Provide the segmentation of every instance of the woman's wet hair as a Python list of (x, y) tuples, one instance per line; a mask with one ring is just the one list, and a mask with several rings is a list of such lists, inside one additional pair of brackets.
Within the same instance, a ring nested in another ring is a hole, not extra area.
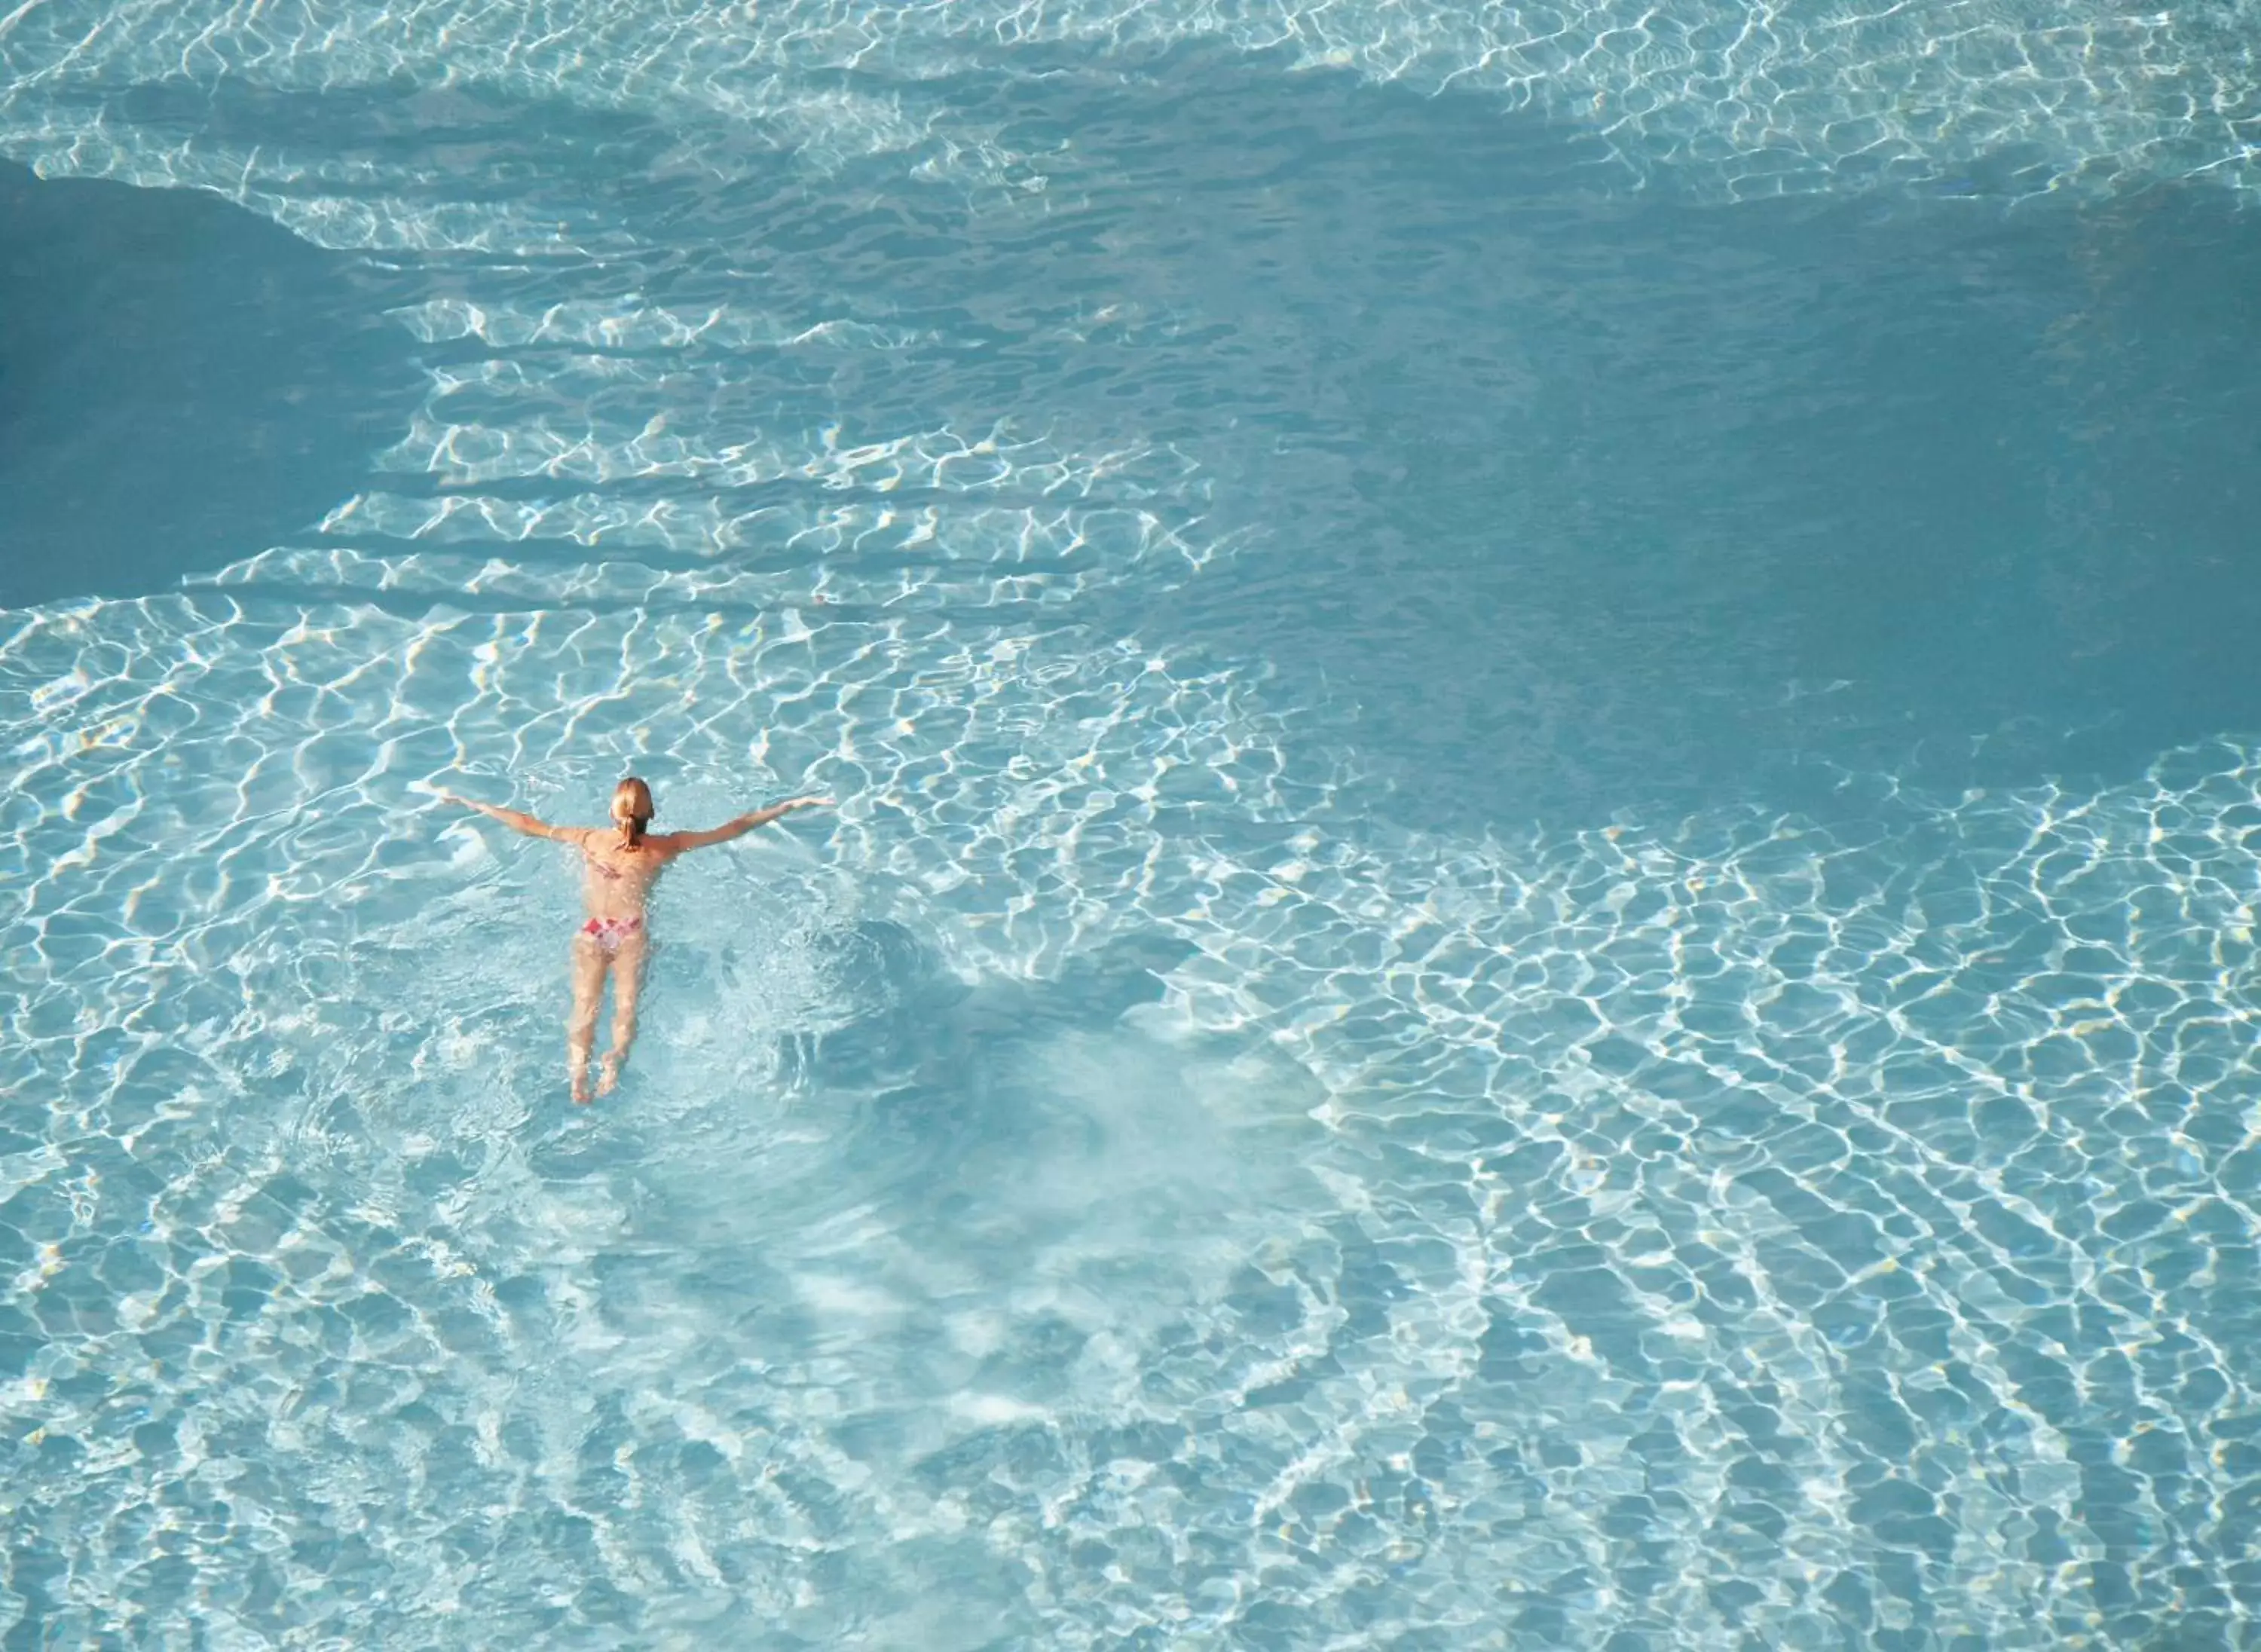
[(622, 822), (626, 839), (630, 847), (640, 844), (656, 809), (649, 786), (642, 778), (629, 776), (621, 780), (615, 787), (612, 805), (613, 818)]

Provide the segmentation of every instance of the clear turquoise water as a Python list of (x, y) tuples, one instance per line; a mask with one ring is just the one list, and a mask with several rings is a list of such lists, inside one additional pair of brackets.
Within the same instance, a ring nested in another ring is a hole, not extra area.
[[(0, 14), (0, 1646), (215, 1647), (2212, 1648), (2254, 1645), (2261, 1599), (2261, 1122), (2250, 1054), (2261, 838), (2253, 432), (2261, 428), (2261, 73), (2250, 4), (2128, 17), (2095, 8), (1287, 6), (848, 7), (43, 2)], [(651, 776), (669, 825), (819, 786), (843, 807), (671, 873), (644, 1041), (621, 1098), (581, 1114), (562, 1095), (563, 950), (575, 894), (553, 853), (434, 806), (427, 781), (584, 818), (626, 767)]]

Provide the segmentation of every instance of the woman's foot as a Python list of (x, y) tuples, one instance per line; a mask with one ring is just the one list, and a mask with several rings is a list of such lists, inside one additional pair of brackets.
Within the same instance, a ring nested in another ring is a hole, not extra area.
[(571, 1098), (575, 1103), (586, 1104), (592, 1099), (587, 1067), (585, 1061), (575, 1061), (569, 1067), (571, 1089)]
[(624, 1052), (615, 1051), (607, 1054), (600, 1062), (599, 1075), (596, 1094), (600, 1096), (610, 1095), (617, 1087), (621, 1070), (626, 1058)]

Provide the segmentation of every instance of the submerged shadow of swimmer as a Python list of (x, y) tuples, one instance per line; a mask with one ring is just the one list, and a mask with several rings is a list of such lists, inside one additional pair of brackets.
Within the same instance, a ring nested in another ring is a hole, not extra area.
[(650, 944), (645, 909), (650, 887), (674, 858), (694, 849), (728, 842), (800, 808), (832, 806), (831, 798), (806, 796), (742, 815), (718, 827), (700, 831), (650, 834), (646, 830), (657, 809), (646, 782), (632, 776), (617, 784), (610, 807), (612, 829), (556, 826), (522, 812), (473, 801), (441, 790), (441, 801), (476, 810), (524, 834), (574, 844), (580, 851), (584, 866), (585, 922), (575, 930), (571, 953), (572, 1004), (568, 1021), (569, 1077), (573, 1101), (585, 1103), (592, 1099), (588, 1069), (606, 979), (613, 980), (614, 1002), (612, 1045), (600, 1062), (596, 1095), (613, 1092), (635, 1038), (638, 1004)]

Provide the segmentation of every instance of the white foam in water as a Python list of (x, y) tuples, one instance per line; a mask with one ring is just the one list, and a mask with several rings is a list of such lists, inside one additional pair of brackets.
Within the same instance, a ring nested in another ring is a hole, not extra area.
[[(2137, 784), (1880, 803), (1867, 837), (1759, 811), (1489, 842), (1383, 836), (1326, 742), (1296, 738), (1253, 673), (1097, 625), (1095, 606), (1202, 566), (1211, 476), (1146, 433), (897, 427), (858, 438), (775, 415), (766, 364), (897, 353), (927, 333), (851, 315), (524, 292), (524, 270), (450, 262), (397, 319), (442, 360), (424, 408), (303, 544), (260, 548), (188, 591), (12, 614), (0, 639), (0, 1475), (10, 1533), (0, 1629), (58, 1644), (1181, 1645), (2128, 1645), (2184, 1622), (2245, 1633), (2257, 1122), (2222, 1102), (2248, 1076), (2261, 759), (2238, 745), (2172, 754)], [(72, 102), (188, 73), (298, 93), (455, 75), (681, 124), (741, 116), (829, 168), (872, 154), (979, 184), (1023, 163), (918, 90), (870, 99), (815, 85), (851, 55), (973, 36), (1227, 38), (1394, 78), (1586, 108), (1633, 167), (1677, 166), (1735, 190), (1931, 177), (2029, 143), (2046, 177), (2245, 172), (2250, 66), (2185, 18), (1999, 20), (1913, 44), (1915, 14), (1734, 32), (1604, 12), (805, 12), (788, 8), (234, 10), (19, 10), (0, 26), (6, 147), (55, 169), (221, 189), (326, 245), (561, 258), (646, 244), (596, 212), (565, 223), (538, 200), (429, 201), (414, 168), (149, 133)], [(429, 779), (571, 817), (625, 765), (653, 772), (670, 825), (808, 786), (843, 807), (671, 873), (646, 1033), (621, 1101), (578, 1116), (559, 1097), (569, 867), (420, 791)]]

